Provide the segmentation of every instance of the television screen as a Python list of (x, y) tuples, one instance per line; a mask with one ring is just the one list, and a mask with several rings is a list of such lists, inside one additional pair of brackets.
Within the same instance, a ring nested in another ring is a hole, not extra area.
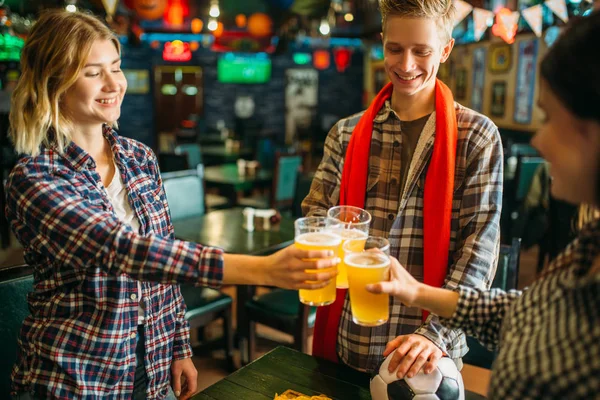
[(240, 55), (240, 54), (227, 53), (219, 58), (218, 63), (218, 81), (224, 83), (240, 83), (251, 84), (264, 83), (269, 81), (271, 74), (271, 59), (265, 54)]

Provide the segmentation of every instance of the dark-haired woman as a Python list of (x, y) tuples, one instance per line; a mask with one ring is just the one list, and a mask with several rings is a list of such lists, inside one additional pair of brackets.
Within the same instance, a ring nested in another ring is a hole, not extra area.
[[(460, 286), (454, 291), (430, 287), (418, 282), (394, 259), (391, 281), (372, 285), (368, 290), (392, 294), (406, 304), (426, 309), (444, 318), (446, 326), (461, 329), (498, 353), (492, 372), (489, 394), (490, 399), (594, 399), (600, 397), (600, 220), (594, 219), (583, 227), (576, 239), (527, 290), (504, 292), (497, 289), (485, 291)], [(600, 72), (600, 11), (596, 11), (567, 30), (549, 51), (542, 62), (539, 104), (546, 115), (545, 121), (532, 142), (551, 165), (552, 193), (555, 197), (577, 204), (600, 206)], [(422, 368), (428, 374), (435, 365), (435, 360), (417, 360), (411, 368), (406, 361), (394, 356), (390, 364), (390, 372), (399, 366), (398, 375), (413, 375)], [(384, 356), (390, 354), (398, 345), (393, 341), (388, 344)]]

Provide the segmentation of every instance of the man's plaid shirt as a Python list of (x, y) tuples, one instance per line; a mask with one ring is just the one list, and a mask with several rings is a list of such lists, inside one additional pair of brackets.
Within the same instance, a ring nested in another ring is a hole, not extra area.
[[(458, 128), (449, 266), (445, 287), (454, 288), (460, 285), (483, 289), (489, 288), (495, 272), (499, 247), (499, 224), (502, 198), (503, 158), (501, 142), (497, 127), (488, 118), (456, 103), (455, 107), (458, 123)], [(409, 272), (419, 280), (423, 281), (423, 204), (425, 179), (434, 144), (435, 130), (435, 111), (429, 118), (418, 141), (410, 166), (404, 191), (400, 194), (400, 181), (402, 164), (401, 153), (402, 139), (400, 123), (388, 100), (374, 119), (365, 207), (373, 216), (369, 234), (390, 238), (391, 252)], [(388, 323), (374, 328), (361, 327), (352, 322), (349, 302), (347, 297), (338, 330), (337, 351), (341, 360), (353, 368), (370, 371), (376, 369), (381, 361), (386, 343), (397, 336), (415, 333), (423, 335), (432, 341), (457, 362), (468, 350), (463, 333), (459, 330), (451, 330), (443, 327), (436, 316), (430, 316), (423, 324), (421, 309), (407, 307), (394, 299), (390, 298), (390, 318)], [(341, 178), (346, 150), (352, 133), (363, 112), (338, 121), (326, 139), (323, 159), (318, 168), (309, 194), (302, 203), (304, 215), (325, 215), (327, 209), (338, 204)]]
[(39, 156), (22, 158), (10, 175), (7, 185), (7, 216), (18, 239), (25, 248), (25, 259), (34, 269), (34, 291), (27, 297), (31, 314), (25, 320), (19, 336), (18, 358), (12, 374), (13, 391), (34, 391), (36, 398), (81, 399), (131, 399), (134, 384), (139, 303), (137, 282), (152, 280), (160, 283), (142, 282), (142, 298), (146, 346), (145, 365), (149, 380), (147, 399), (165, 398), (170, 382), (171, 361), (191, 357), (189, 326), (185, 319), (185, 306), (177, 282), (186, 282), (217, 287), (221, 284), (223, 263), (221, 250), (175, 240), (166, 199), (155, 156), (150, 149), (138, 142), (121, 137), (106, 126), (104, 133), (112, 148), (116, 164), (128, 191), (130, 203), (140, 222), (140, 232), (134, 232), (129, 225), (122, 223), (115, 214), (92, 158), (72, 142), (62, 154), (51, 148), (44, 148)]

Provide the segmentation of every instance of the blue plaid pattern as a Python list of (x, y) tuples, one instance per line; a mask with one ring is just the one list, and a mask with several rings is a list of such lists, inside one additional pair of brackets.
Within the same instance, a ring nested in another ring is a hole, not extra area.
[(118, 170), (129, 193), (129, 201), (140, 222), (140, 232), (135, 232), (115, 215), (92, 158), (72, 142), (62, 153), (53, 148), (43, 148), (39, 156), (22, 158), (8, 178), (6, 214), (16, 236), (25, 249), (25, 261), (34, 267), (34, 290), (28, 298), (31, 315), (26, 318), (20, 333), (18, 359), (12, 373), (13, 391), (32, 392), (39, 398), (123, 399), (132, 397), (135, 373), (138, 311), (137, 282), (142, 281), (142, 302), (145, 314), (146, 366), (149, 381), (147, 399), (162, 399), (168, 394), (171, 361), (191, 357), (189, 326), (184, 317), (185, 307), (177, 282), (194, 283), (199, 286), (218, 287), (222, 281), (222, 250), (175, 240), (168, 206), (155, 155), (149, 148), (136, 141), (118, 136), (111, 128), (105, 126), (104, 135), (111, 145)]

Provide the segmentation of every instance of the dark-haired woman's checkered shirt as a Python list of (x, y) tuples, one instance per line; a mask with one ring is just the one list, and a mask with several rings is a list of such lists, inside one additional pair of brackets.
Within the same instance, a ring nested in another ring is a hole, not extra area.
[(595, 222), (583, 231), (580, 235), (532, 286), (523, 292), (516, 291), (504, 292), (500, 290), (482, 291), (464, 287), (457, 288), (460, 294), (458, 306), (453, 318), (441, 321), (450, 327), (461, 328), (469, 335), (476, 337), (491, 350), (496, 349), (498, 354), (492, 370), (489, 399), (600, 399), (600, 272), (589, 273), (591, 266), (600, 254), (600, 222)]

